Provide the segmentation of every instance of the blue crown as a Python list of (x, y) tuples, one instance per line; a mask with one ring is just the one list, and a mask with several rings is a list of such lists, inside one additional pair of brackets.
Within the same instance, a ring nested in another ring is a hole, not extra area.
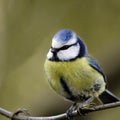
[(65, 29), (63, 30), (61, 30), (56, 33), (53, 38), (53, 39), (63, 43), (67, 43), (73, 36), (73, 32), (71, 30)]

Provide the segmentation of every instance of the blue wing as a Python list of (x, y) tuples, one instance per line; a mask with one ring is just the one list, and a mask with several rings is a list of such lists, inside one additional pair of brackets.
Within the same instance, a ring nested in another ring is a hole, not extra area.
[(88, 56), (87, 55), (87, 59), (88, 61), (90, 66), (97, 70), (98, 72), (102, 74), (105, 80), (106, 80), (106, 76), (104, 72), (100, 66), (97, 62), (98, 61), (95, 61), (92, 57)]

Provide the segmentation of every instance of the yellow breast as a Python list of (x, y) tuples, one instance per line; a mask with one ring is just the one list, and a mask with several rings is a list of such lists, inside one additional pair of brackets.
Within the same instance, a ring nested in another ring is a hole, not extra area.
[[(66, 94), (63, 89), (60, 83), (60, 78), (63, 77), (64, 77), (65, 80), (70, 89), (73, 93), (75, 95), (82, 94), (80, 93), (86, 91), (92, 87), (97, 83), (101, 84), (102, 87), (100, 89), (96, 94), (95, 92), (96, 96), (97, 96), (104, 91), (105, 87), (105, 84), (103, 76), (89, 65), (88, 60), (87, 62), (86, 58), (79, 58), (73, 61), (62, 62), (58, 62), (46, 60), (45, 65), (45, 71), (50, 84), (51, 84), (52, 88), (57, 92), (63, 96), (66, 96)], [(91, 94), (90, 92), (89, 94)]]

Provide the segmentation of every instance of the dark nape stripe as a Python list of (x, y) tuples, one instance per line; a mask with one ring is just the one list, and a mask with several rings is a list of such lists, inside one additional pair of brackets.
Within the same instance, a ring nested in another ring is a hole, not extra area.
[(80, 55), (76, 56), (80, 58), (83, 57), (87, 54), (87, 49), (85, 44), (78, 36), (77, 40), (78, 38), (78, 42), (80, 46), (80, 49), (79, 54)]

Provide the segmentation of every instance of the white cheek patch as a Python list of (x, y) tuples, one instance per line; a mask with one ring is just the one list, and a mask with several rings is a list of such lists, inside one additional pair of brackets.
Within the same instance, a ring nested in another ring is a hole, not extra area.
[(48, 60), (49, 59), (53, 57), (53, 53), (51, 51), (51, 49), (50, 49), (47, 55)]
[(61, 59), (61, 61), (73, 59), (78, 56), (80, 48), (79, 44), (77, 44), (77, 45), (69, 47), (67, 50), (60, 50), (57, 55), (60, 61)]

